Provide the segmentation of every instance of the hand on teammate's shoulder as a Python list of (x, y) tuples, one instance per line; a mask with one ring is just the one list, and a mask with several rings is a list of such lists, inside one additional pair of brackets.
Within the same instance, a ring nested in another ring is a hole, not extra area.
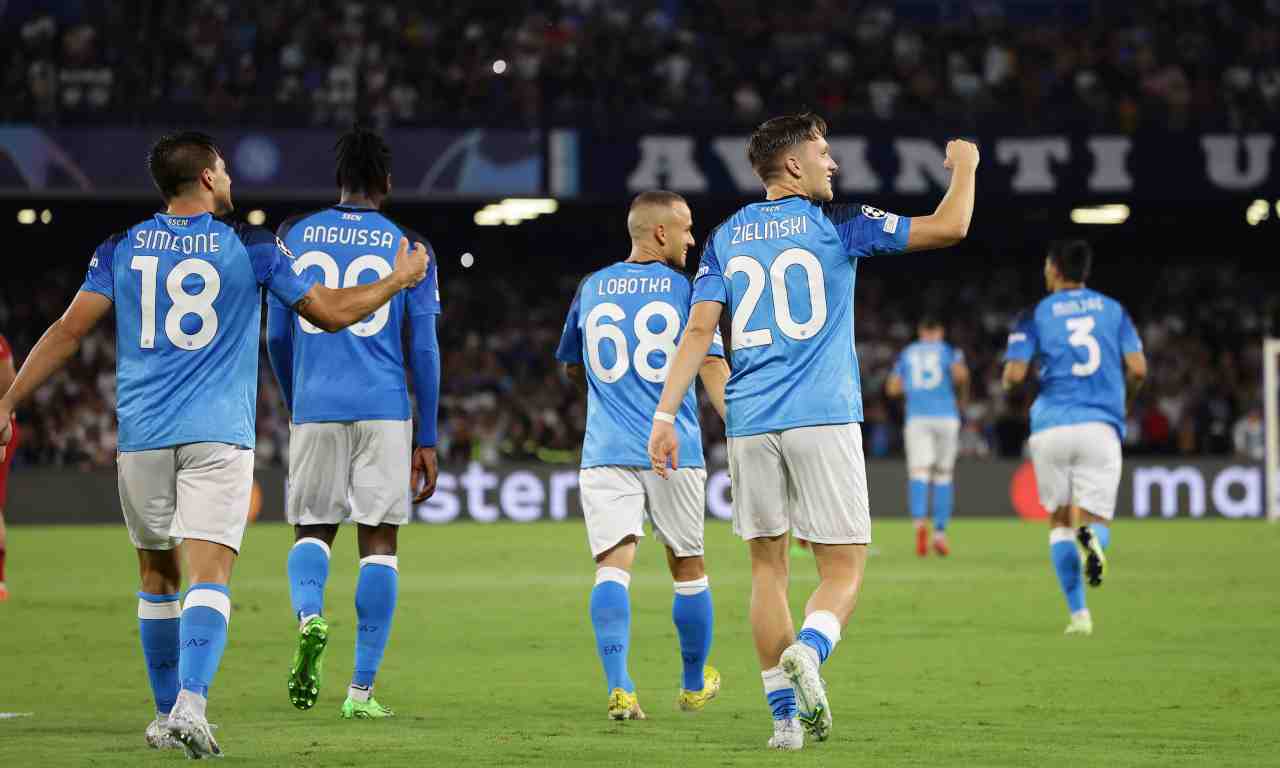
[(397, 251), (394, 270), (402, 276), (406, 287), (414, 287), (425, 278), (429, 259), (425, 245), (420, 242), (414, 243), (414, 247), (410, 251), (408, 238), (402, 237)]
[(953, 170), (957, 168), (976, 168), (979, 163), (979, 152), (977, 146), (972, 142), (962, 139), (953, 139), (948, 142), (946, 148), (946, 158), (944, 162), (944, 167)]

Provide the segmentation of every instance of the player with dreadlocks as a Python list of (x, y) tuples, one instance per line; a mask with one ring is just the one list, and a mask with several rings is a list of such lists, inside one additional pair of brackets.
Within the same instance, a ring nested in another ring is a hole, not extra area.
[[(341, 712), (344, 718), (384, 718), (394, 714), (371, 697), (373, 683), (389, 637), (398, 591), (397, 530), (410, 519), (411, 502), (424, 502), (435, 490), (437, 472), (436, 439), (440, 362), (435, 324), (440, 307), (434, 252), (426, 239), (379, 212), (391, 189), (390, 149), (379, 135), (358, 126), (337, 141), (337, 181), (341, 194), (338, 205), (286, 219), (276, 234), (283, 250), (292, 255), (292, 268), (302, 279), (334, 287), (372, 282), (389, 272), (400, 237), (425, 244), (432, 256), (426, 280), (413, 289), (402, 291), (383, 307), (343, 332), (324, 333), (279, 301), (269, 302), (267, 352), (291, 418), (287, 518), (297, 534), (286, 561), (294, 617), (299, 623), (298, 642), (288, 680), (289, 697), (295, 708), (310, 709), (317, 701), (329, 628), (322, 608), (331, 549), (340, 523), (349, 516), (356, 524), (360, 566), (356, 590), (357, 630), (354, 671)], [(416, 396), (418, 422), (415, 437), (406, 382), (403, 337), (409, 335), (408, 363)]]

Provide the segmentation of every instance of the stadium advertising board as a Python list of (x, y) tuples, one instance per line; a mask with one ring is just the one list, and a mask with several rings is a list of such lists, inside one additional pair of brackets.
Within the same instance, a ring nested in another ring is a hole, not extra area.
[[(1280, 189), (1280, 160), (1276, 137), (1269, 133), (1181, 135), (1147, 133), (1131, 135), (1050, 134), (1031, 136), (980, 134), (975, 139), (983, 152), (982, 199), (1065, 195), (1076, 201), (1107, 198), (1165, 200), (1225, 198)], [(624, 138), (575, 130), (559, 130), (549, 133), (548, 176), (551, 196), (596, 199), (623, 196), (660, 186), (690, 195), (747, 197), (759, 195), (760, 184), (747, 160), (748, 134), (650, 134)], [(834, 133), (827, 137), (833, 154), (842, 169), (836, 180), (839, 196), (934, 197), (946, 188), (950, 173), (943, 166), (946, 137), (903, 134), (880, 128), (868, 133)], [(1170, 164), (1169, 157), (1184, 159)]]
[[(155, 197), (156, 192), (141, 160), (163, 129), (47, 128), (25, 125), (0, 125), (0, 195)], [(400, 199), (477, 198), (508, 196), (538, 196), (542, 191), (544, 142), (540, 132), (505, 130), (454, 130), (402, 129), (384, 134), (393, 154), (396, 197)], [(334, 187), (332, 159), (336, 132), (329, 130), (252, 131), (218, 130), (214, 135), (224, 152), (238, 194), (265, 198), (330, 200)]]
[[(531, 522), (581, 517), (577, 468), (542, 464), (473, 465), (441, 468), (434, 497), (414, 509), (414, 520), (426, 524)], [(1128, 460), (1121, 483), (1117, 516), (1144, 519), (1254, 519), (1264, 517), (1263, 470), (1259, 464), (1212, 460)], [(7, 519), (14, 523), (114, 523), (120, 520), (114, 471), (84, 473), (56, 468), (17, 468), (11, 477)], [(1044, 515), (1035, 499), (1034, 480), (1029, 463), (1006, 461), (960, 462), (956, 474), (956, 515), (963, 517), (1021, 517), (1036, 520)], [(907, 515), (905, 466), (898, 460), (878, 460), (868, 464), (868, 481), (875, 517), (901, 517)], [(256, 473), (264, 498), (260, 520), (283, 520), (285, 472), (266, 468)], [(707, 513), (709, 519), (728, 520), (731, 515), (730, 480), (724, 468), (708, 472)]]

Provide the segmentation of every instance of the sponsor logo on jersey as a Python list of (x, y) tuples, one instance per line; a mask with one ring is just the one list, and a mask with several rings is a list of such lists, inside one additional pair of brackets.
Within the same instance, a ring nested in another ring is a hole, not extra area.
[(98, 258), (95, 254), (91, 259), (89, 266), (91, 268), (97, 268), (99, 264)]
[(341, 216), (342, 220), (351, 221), (361, 221), (363, 216), (353, 213), (345, 212)]
[(276, 242), (278, 248), (285, 256), (291, 260), (295, 259), (294, 255), (281, 238), (277, 237)]
[(872, 219), (881, 219), (886, 217), (886, 212), (878, 208), (867, 205), (862, 205), (861, 208), (863, 215)]
[(703, 265), (698, 268), (695, 279), (699, 278), (709, 273), (709, 265)]

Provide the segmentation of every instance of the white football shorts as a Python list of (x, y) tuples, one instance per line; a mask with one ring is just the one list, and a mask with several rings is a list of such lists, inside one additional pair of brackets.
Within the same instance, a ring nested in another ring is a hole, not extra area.
[(1113, 519), (1122, 467), (1121, 443), (1114, 426), (1103, 422), (1088, 422), (1050, 428), (1035, 433), (1030, 437), (1029, 444), (1041, 504), (1051, 512), (1060, 507), (1074, 505), (1090, 513), (1109, 520)]
[(292, 424), (290, 428), (289, 473), (285, 518), (293, 525), (338, 525), (348, 517), (358, 524), (372, 526), (383, 524), (403, 525), (409, 522), (412, 439), (412, 422), (408, 420), (368, 420), (352, 422), (324, 422)]
[(860, 424), (859, 423), (809, 426), (728, 439), (729, 469), (731, 478), (734, 533), (745, 539), (773, 537), (789, 531), (808, 541), (823, 544), (869, 544), (871, 540), (869, 505)]
[(702, 468), (679, 468), (664, 479), (650, 469), (621, 466), (601, 466), (580, 469), (579, 488), (592, 557), (598, 557), (629, 536), (644, 537), (644, 519), (649, 519), (656, 537), (679, 557), (702, 556), (704, 549), (706, 471)]
[(958, 450), (958, 439), (960, 428), (959, 418), (935, 417), (917, 417), (908, 419), (904, 427), (904, 441), (908, 467), (912, 470), (928, 470), (935, 473), (950, 474), (954, 471)]
[(159, 449), (117, 453), (118, 483), (122, 509), (134, 548), (150, 550), (170, 550), (184, 539), (210, 540), (239, 552), (246, 526), (253, 483), (254, 451), (225, 443), (200, 442)]

